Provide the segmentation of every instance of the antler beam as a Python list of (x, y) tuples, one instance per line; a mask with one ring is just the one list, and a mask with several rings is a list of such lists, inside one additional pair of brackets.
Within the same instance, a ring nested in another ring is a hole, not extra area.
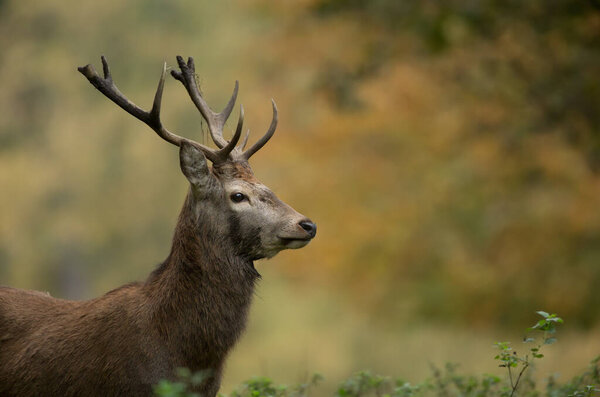
[(104, 78), (100, 77), (93, 66), (89, 64), (83, 67), (78, 67), (78, 71), (84, 75), (95, 88), (123, 109), (152, 128), (161, 138), (179, 147), (184, 138), (172, 133), (163, 127), (160, 117), (161, 103), (166, 71), (166, 63), (164, 64), (151, 111), (149, 112), (145, 111), (126, 98), (119, 90), (114, 83), (105, 57), (101, 56)]
[(223, 130), (225, 123), (230, 115), (236, 100), (239, 86), (238, 81), (236, 81), (233, 93), (229, 101), (223, 110), (219, 113), (214, 112), (208, 105), (200, 93), (195, 77), (195, 65), (192, 57), (188, 58), (187, 64), (181, 56), (176, 56), (180, 71), (172, 70), (171, 75), (183, 84), (193, 102), (208, 124), (211, 136), (215, 144), (221, 149), (228, 144), (223, 135)]
[(199, 143), (172, 133), (163, 126), (160, 118), (161, 104), (166, 72), (166, 62), (163, 67), (151, 110), (145, 111), (125, 97), (114, 84), (106, 58), (101, 56), (104, 77), (100, 76), (91, 64), (77, 68), (96, 89), (127, 112), (149, 126), (163, 139), (177, 146), (181, 146), (182, 141), (188, 142), (203, 152), (208, 159), (215, 163), (226, 162), (228, 158), (246, 160), (263, 147), (273, 135), (277, 126), (278, 116), (277, 107), (272, 99), (273, 116), (270, 126), (265, 135), (247, 150), (242, 152), (248, 140), (249, 131), (247, 132), (243, 141), (237, 149), (236, 147), (241, 135), (244, 117), (244, 110), (240, 105), (240, 113), (235, 133), (229, 142), (223, 137), (223, 128), (233, 109), (237, 97), (239, 85), (236, 81), (233, 93), (225, 108), (219, 113), (214, 112), (208, 105), (202, 96), (195, 79), (195, 67), (193, 58), (189, 57), (186, 64), (181, 56), (177, 56), (177, 60), (180, 71), (172, 70), (171, 75), (183, 84), (196, 107), (208, 124), (212, 140), (219, 149), (213, 150)]

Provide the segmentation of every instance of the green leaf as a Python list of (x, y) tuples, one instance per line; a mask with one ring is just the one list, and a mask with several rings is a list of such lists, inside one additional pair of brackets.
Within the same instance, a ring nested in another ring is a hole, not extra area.
[(545, 318), (551, 317), (550, 316), (550, 314), (544, 311), (537, 311), (536, 313), (540, 315)]
[(544, 320), (539, 320), (537, 324), (537, 325), (541, 327), (545, 326), (548, 322), (546, 319), (542, 319)]

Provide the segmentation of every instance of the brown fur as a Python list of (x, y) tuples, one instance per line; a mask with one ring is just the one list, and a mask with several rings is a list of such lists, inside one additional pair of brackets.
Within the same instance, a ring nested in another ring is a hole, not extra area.
[(223, 175), (229, 178), (237, 178), (245, 180), (251, 182), (257, 182), (252, 170), (247, 162), (233, 161), (229, 161), (224, 163), (218, 164), (214, 166), (214, 170), (217, 175)]
[[(194, 371), (205, 370), (209, 376), (198, 390), (204, 396), (214, 396), (218, 391), (224, 360), (244, 329), (255, 283), (259, 276), (252, 261), (260, 250), (259, 226), (247, 227), (233, 210), (223, 187), (231, 179), (240, 178), (255, 181), (248, 165), (228, 163), (211, 171), (208, 185), (200, 188), (192, 184), (179, 218), (169, 256), (144, 282), (125, 285), (93, 300), (79, 302), (57, 299), (38, 292), (0, 287), (0, 396), (147, 396), (152, 394), (152, 387), (162, 378), (172, 379), (175, 367), (187, 367)], [(205, 159), (191, 149), (182, 147), (182, 168), (190, 181), (201, 180)], [(189, 160), (191, 154), (199, 157)]]

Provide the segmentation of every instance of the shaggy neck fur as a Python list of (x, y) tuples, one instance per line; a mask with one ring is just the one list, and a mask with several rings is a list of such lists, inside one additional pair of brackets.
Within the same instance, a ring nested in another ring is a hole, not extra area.
[(165, 262), (151, 274), (145, 285), (145, 290), (153, 305), (152, 316), (154, 316), (152, 323), (162, 325), (157, 331), (166, 342), (169, 351), (176, 352), (174, 366), (185, 366), (195, 371), (206, 370), (218, 377), (227, 354), (241, 334), (245, 326), (256, 280), (260, 277), (254, 268), (252, 261), (236, 254), (235, 243), (220, 229), (233, 226), (219, 219), (213, 219), (209, 211), (197, 213), (191, 191), (187, 197), (176, 228), (171, 253)]

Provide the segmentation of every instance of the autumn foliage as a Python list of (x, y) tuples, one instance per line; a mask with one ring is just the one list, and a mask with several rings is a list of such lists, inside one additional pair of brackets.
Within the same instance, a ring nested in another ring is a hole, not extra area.
[[(571, 319), (572, 326), (590, 327), (598, 323), (600, 272), (600, 78), (600, 12), (595, 1), (482, 1), (416, 2), (343, 0), (218, 2), (107, 1), (74, 6), (56, 0), (36, 3), (0, 1), (0, 82), (0, 191), (0, 282), (77, 298), (93, 296), (125, 281), (141, 278), (166, 256), (177, 211), (186, 190), (177, 166), (176, 152), (94, 92), (75, 68), (97, 60), (101, 52), (107, 56), (124, 91), (137, 103), (148, 108), (164, 59), (171, 66), (177, 53), (194, 54), (203, 90), (212, 102), (223, 103), (238, 78), (249, 124), (256, 136), (269, 125), (271, 96), (277, 100), (281, 122), (273, 141), (253, 162), (257, 176), (319, 225), (319, 234), (310, 249), (277, 259), (281, 272), (307, 282), (322, 281), (343, 291), (351, 304), (372, 314), (395, 313), (402, 317), (469, 324), (521, 324), (532, 311), (545, 306)], [(180, 134), (199, 137), (200, 118), (178, 85), (167, 81), (163, 110), (165, 123)]]

